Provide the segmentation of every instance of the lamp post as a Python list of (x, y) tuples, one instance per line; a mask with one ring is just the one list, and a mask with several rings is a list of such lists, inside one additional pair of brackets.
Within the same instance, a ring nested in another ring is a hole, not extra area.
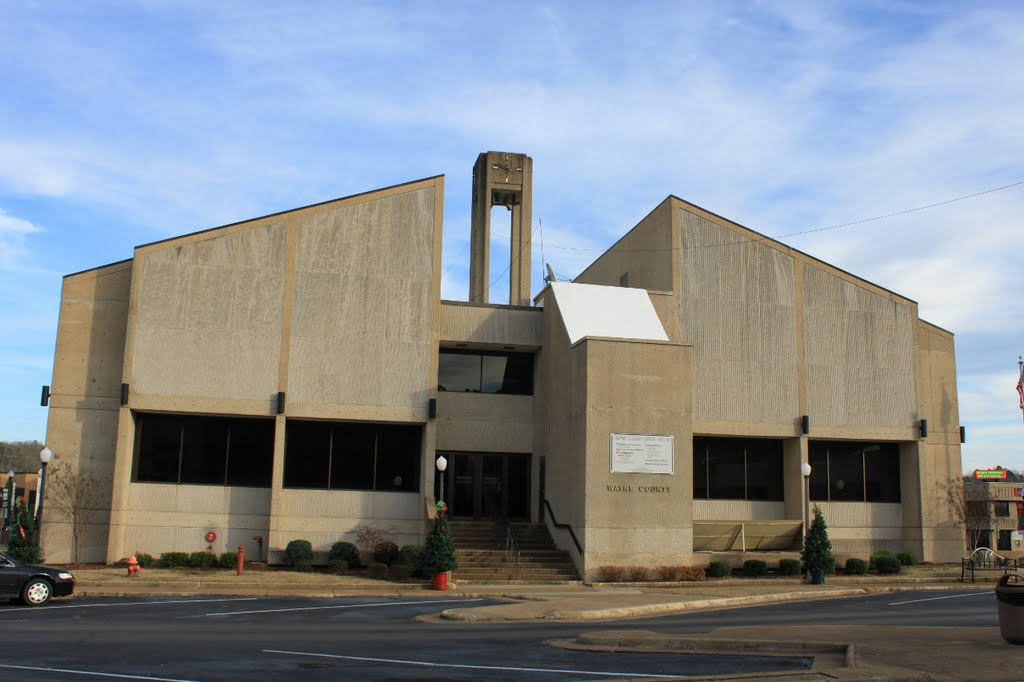
[(53, 452), (49, 448), (44, 446), (39, 455), (41, 466), (39, 484), (39, 493), (36, 514), (36, 533), (40, 533), (39, 529), (41, 521), (43, 508), (43, 501), (45, 490), (45, 483), (46, 469), (53, 456)]
[[(806, 550), (806, 544), (807, 534), (809, 530), (810, 518), (810, 505), (809, 480), (812, 469), (809, 463), (805, 462), (801, 466), (801, 473), (804, 479), (804, 487), (803, 491), (804, 503), (804, 523), (803, 546)], [(810, 576), (809, 567), (807, 571), (808, 579)]]
[(439, 497), (440, 501), (444, 501), (444, 480), (445, 476), (444, 473), (447, 467), (447, 459), (442, 455), (437, 458), (436, 463), (436, 467), (439, 473), (440, 483), (440, 495)]

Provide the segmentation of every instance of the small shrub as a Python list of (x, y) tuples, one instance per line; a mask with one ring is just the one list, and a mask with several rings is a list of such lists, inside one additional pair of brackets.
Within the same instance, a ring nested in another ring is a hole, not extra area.
[(219, 555), (218, 561), (218, 565), (220, 568), (231, 569), (237, 568), (238, 552), (224, 552)]
[(313, 566), (309, 563), (300, 563), (292, 566), (292, 570), (299, 572), (309, 573), (314, 571)]
[(311, 565), (313, 558), (313, 552), (311, 543), (307, 540), (301, 539), (297, 539), (289, 542), (285, 548), (284, 559), (284, 563), (289, 566), (297, 567), (303, 564)]
[(779, 562), (779, 567), (778, 571), (780, 575), (787, 576), (795, 576), (801, 574), (801, 561), (794, 559), (781, 559)]
[(188, 566), (192, 568), (214, 568), (218, 566), (218, 557), (211, 552), (199, 551), (190, 554), (188, 560)]
[(845, 565), (845, 573), (849, 575), (866, 575), (868, 572), (868, 562), (858, 558), (847, 558)]
[(399, 549), (395, 542), (386, 541), (377, 544), (374, 548), (373, 553), (373, 558), (375, 563), (382, 563), (390, 567), (398, 561), (399, 555)]
[(329, 563), (332, 561), (342, 561), (346, 562), (348, 568), (359, 568), (361, 564), (358, 550), (354, 544), (346, 541), (340, 541), (333, 544), (329, 552), (328, 559)]
[(337, 559), (327, 561), (329, 572), (341, 575), (346, 573), (349, 569), (348, 561)]
[(644, 582), (649, 580), (650, 574), (648, 567), (644, 566), (632, 566), (627, 569), (629, 578), (632, 582)]
[(764, 576), (767, 572), (767, 564), (764, 560), (751, 559), (744, 561), (742, 569), (744, 577), (757, 577)]
[(158, 560), (154, 558), (151, 554), (138, 552), (135, 555), (140, 568), (150, 568), (158, 565)]
[(389, 567), (389, 574), (391, 579), (400, 580), (405, 580), (411, 577), (413, 570), (410, 566), (402, 564), (396, 564)]
[(902, 566), (913, 566), (917, 564), (917, 560), (913, 553), (908, 551), (906, 551), (897, 553), (896, 557)]
[(729, 564), (723, 561), (712, 561), (707, 567), (706, 572), (709, 577), (716, 578), (728, 577), (732, 575), (732, 570)]
[(598, 572), (600, 582), (622, 582), (626, 573), (626, 569), (622, 566), (607, 565), (599, 567)]
[(421, 571), (423, 552), (423, 546), (414, 544), (402, 546), (399, 552), (398, 564), (410, 567), (413, 575), (422, 575)]
[(179, 568), (186, 567), (189, 562), (189, 554), (184, 552), (166, 552), (161, 554), (159, 561), (159, 566), (162, 568)]
[(887, 550), (878, 550), (870, 555), (869, 562), (869, 566), (870, 570), (877, 570), (877, 560), (880, 558), (891, 558), (895, 559), (895, 555), (891, 552)]
[(900, 573), (902, 567), (898, 559), (891, 554), (874, 557), (875, 568), (879, 574), (888, 575)]
[(652, 570), (652, 572), (659, 580), (666, 581), (676, 581), (680, 579), (676, 577), (678, 567), (673, 566), (663, 565)]
[(386, 564), (379, 562), (371, 563), (367, 570), (367, 577), (374, 579), (379, 579), (381, 580), (389, 578), (389, 569)]

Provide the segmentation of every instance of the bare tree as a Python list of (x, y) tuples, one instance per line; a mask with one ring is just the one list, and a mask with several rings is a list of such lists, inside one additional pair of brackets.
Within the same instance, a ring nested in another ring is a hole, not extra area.
[(57, 512), (70, 523), (72, 535), (72, 561), (76, 564), (80, 562), (80, 544), (86, 528), (94, 516), (100, 509), (104, 502), (103, 488), (98, 478), (91, 473), (77, 469), (66, 463), (57, 462), (48, 468), (46, 479), (46, 499), (47, 509)]
[(940, 498), (950, 510), (959, 524), (963, 527), (968, 549), (977, 546), (982, 530), (988, 519), (986, 502), (975, 494), (969, 492), (962, 477), (958, 476), (953, 476), (937, 483)]

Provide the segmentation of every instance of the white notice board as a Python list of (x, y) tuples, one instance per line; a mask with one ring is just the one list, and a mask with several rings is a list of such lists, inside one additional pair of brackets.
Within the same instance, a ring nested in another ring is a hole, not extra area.
[(610, 436), (610, 456), (612, 473), (674, 474), (674, 437), (669, 435), (618, 434), (613, 433)]

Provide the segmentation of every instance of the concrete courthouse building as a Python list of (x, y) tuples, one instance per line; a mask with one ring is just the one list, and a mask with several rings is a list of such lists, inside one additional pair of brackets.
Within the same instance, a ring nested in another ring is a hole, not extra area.
[[(671, 195), (572, 282), (551, 282), (535, 296), (531, 290), (532, 158), (521, 154), (481, 153), (474, 168), (470, 302), (440, 300), (444, 177), (434, 177), (136, 247), (132, 259), (64, 277), (46, 443), (61, 460), (98, 474), (106, 501), (85, 535), (83, 559), (113, 562), (134, 552), (257, 550), (252, 537), (264, 536), (273, 561), (290, 539), (305, 538), (321, 553), (365, 523), (395, 528), (400, 544), (424, 541), (438, 490), (437, 455), (446, 456), (445, 495), (453, 519), (512, 519), (544, 524), (587, 579), (601, 566), (705, 564), (718, 551), (798, 548), (804, 509), (803, 463), (811, 464), (810, 501), (823, 509), (836, 552), (863, 556), (876, 549), (910, 550), (926, 561), (956, 561), (963, 551), (963, 533), (938, 498), (937, 481), (961, 475), (960, 441), (953, 334), (919, 319), (916, 303)], [(510, 209), (509, 304), (487, 304), (491, 213), (494, 206)], [(48, 512), (43, 523), (47, 560), (68, 561), (71, 535), (66, 520)]]

